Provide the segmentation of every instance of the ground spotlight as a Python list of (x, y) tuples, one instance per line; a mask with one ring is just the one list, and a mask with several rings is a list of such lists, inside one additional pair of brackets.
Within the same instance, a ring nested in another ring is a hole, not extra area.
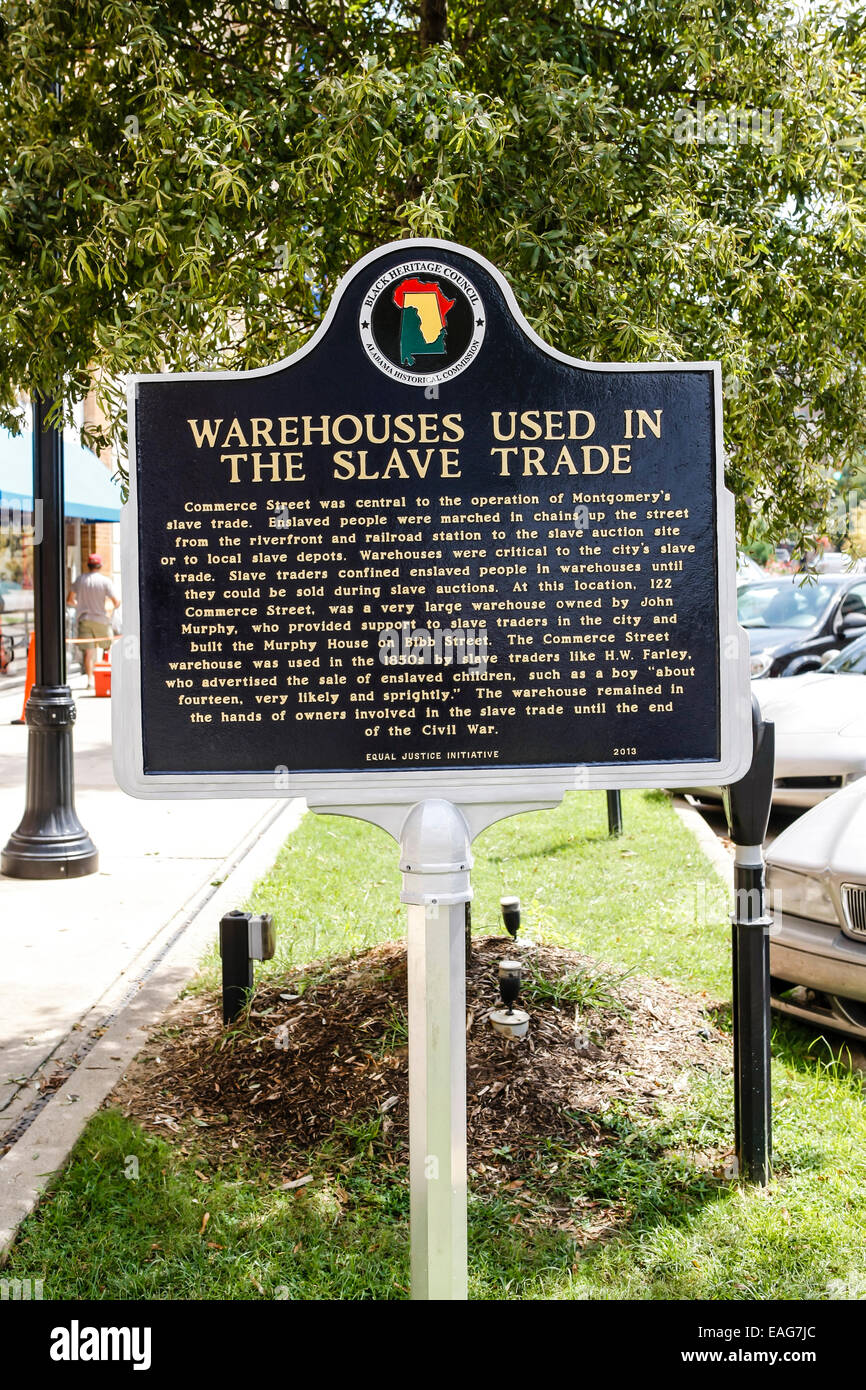
[(525, 1011), (513, 1008), (519, 995), (522, 981), (523, 968), (521, 962), (507, 959), (499, 962), (498, 971), (498, 983), (500, 995), (505, 1008), (493, 1011), (490, 1015), (490, 1022), (495, 1031), (511, 1039), (523, 1037), (528, 1030), (529, 1016)]
[(520, 928), (521, 916), (520, 897), (507, 896), (501, 898), (500, 905), (504, 924), (507, 931), (514, 940)]

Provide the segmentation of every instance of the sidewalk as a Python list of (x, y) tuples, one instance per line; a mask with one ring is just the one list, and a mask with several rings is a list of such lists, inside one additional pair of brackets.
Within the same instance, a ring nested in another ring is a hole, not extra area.
[[(0, 1153), (24, 1134), (53, 1091), (69, 1076), (110, 1025), (123, 1019), (142, 986), (166, 960), (174, 961), (173, 981), (178, 989), (218, 930), (219, 915), (241, 903), (254, 878), (266, 870), (304, 810), (301, 801), (269, 800), (142, 802), (126, 796), (115, 784), (111, 763), (111, 702), (86, 692), (82, 676), (71, 681), (78, 709), (74, 737), (77, 812), (101, 854), (98, 874), (66, 881), (28, 881), (0, 876), (0, 924), (3, 964), (0, 980)], [(20, 714), (22, 692), (16, 689), (0, 696), (0, 834), (3, 844), (19, 823), (24, 807), (27, 729), (9, 722)]]

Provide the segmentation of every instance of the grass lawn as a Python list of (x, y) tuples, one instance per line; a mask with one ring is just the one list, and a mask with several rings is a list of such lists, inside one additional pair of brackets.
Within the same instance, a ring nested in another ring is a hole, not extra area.
[[(866, 1281), (861, 1231), (866, 1220), (866, 1126), (860, 1075), (849, 1071), (827, 1044), (789, 1023), (776, 1023), (773, 1052), (775, 1179), (767, 1193), (722, 1181), (694, 1159), (732, 1144), (732, 1088), (729, 1075), (685, 1072), (682, 1093), (649, 1116), (624, 1102), (595, 1117), (607, 1140), (592, 1162), (565, 1143), (541, 1142), (514, 1163), (524, 1188), (482, 1193), (470, 1185), (470, 1296), (474, 1298), (605, 1299), (824, 1299), (832, 1281)], [(406, 1296), (408, 1289), (408, 1196), (404, 1149), (391, 1143), (375, 1111), (341, 1127), (313, 1154), (288, 1154), (283, 1171), (275, 1172), (241, 1152), (214, 1162), (206, 1145), (155, 1138), (112, 1110), (90, 1123), (68, 1168), (39, 1212), (24, 1225), (4, 1274), (44, 1279), (46, 1298), (382, 1299)], [(473, 926), (485, 935), (496, 929), (500, 894), (520, 894), (527, 930), (549, 944), (573, 947), (614, 965), (672, 981), (709, 1002), (729, 999), (729, 932), (724, 891), (661, 793), (624, 793), (624, 837), (608, 841), (604, 795), (575, 791), (557, 810), (504, 821), (481, 836), (475, 847)], [(308, 816), (288, 842), (272, 871), (257, 887), (250, 905), (275, 912), (280, 932), (277, 958), (260, 969), (268, 974), (400, 935), (403, 929), (396, 845), (382, 832), (351, 819)], [(533, 1219), (533, 1200), (541, 1188), (584, 1198), (579, 1230), (551, 1228)], [(219, 977), (215, 955), (205, 963), (197, 990), (214, 987)], [(315, 1180), (296, 1189), (284, 1186), (286, 1170)]]

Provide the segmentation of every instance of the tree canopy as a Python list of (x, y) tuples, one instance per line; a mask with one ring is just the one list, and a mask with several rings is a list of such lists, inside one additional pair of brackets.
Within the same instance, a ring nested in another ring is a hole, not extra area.
[(536, 0), (510, 7), (491, 0), (271, 0), (174, 0), (168, 5), (118, 0), (0, 2), (0, 423), (14, 426), (17, 390), (61, 393), (68, 410), (96, 379), (120, 437), (124, 415), (118, 385), (129, 371), (254, 367), (283, 357), (313, 332), (343, 271), (372, 246), (408, 235), (445, 236), (482, 251), (503, 270), (535, 330), (562, 350), (593, 360), (719, 359), (724, 369), (727, 464), (744, 531), (753, 515), (773, 534), (819, 531), (831, 470), (845, 468), (866, 445), (866, 122), (864, 13), (798, 7), (780, 0)]

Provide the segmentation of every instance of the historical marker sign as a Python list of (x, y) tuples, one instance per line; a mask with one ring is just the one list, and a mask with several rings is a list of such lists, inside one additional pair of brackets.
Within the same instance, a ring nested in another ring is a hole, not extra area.
[(273, 795), (276, 783), (319, 804), (401, 803), (436, 795), (458, 802), (554, 801), (570, 786), (647, 786), (734, 781), (750, 764), (751, 732), (744, 640), (735, 623), (735, 555), (731, 498), (723, 486), (720, 371), (716, 364), (597, 365), (566, 357), (531, 333), (497, 270), (475, 253), (448, 243), (408, 241), (378, 249), (343, 280), (324, 323), (305, 348), (284, 363), (254, 372), (139, 376), (130, 385), (131, 495), (124, 535), (124, 593), (127, 641), (116, 742), (118, 780), (133, 795)]

